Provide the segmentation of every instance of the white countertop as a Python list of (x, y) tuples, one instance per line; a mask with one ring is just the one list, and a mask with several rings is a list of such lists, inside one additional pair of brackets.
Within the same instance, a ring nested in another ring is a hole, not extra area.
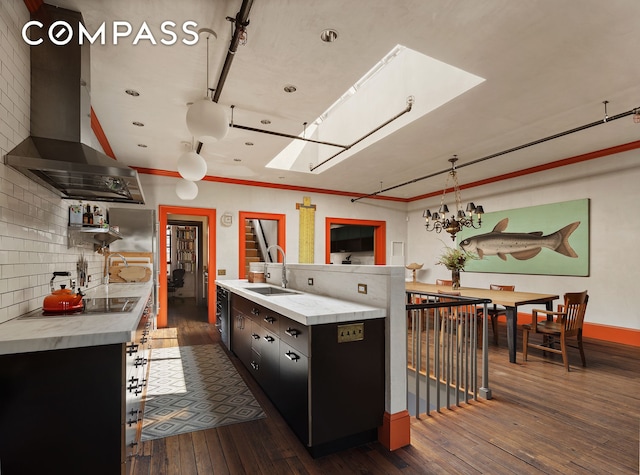
[(297, 289), (288, 289), (297, 293), (288, 294), (264, 295), (251, 291), (251, 288), (262, 287), (278, 287), (270, 284), (260, 283), (250, 283), (246, 280), (216, 280), (216, 284), (236, 294), (305, 325), (313, 325), (371, 319), (387, 317), (386, 309), (296, 290)]
[(112, 283), (107, 286), (102, 285), (86, 291), (85, 299), (96, 297), (140, 297), (132, 311), (124, 313), (100, 313), (53, 316), (45, 316), (37, 311), (29, 313), (29, 317), (21, 316), (0, 324), (0, 354), (10, 354), (122, 343), (131, 341), (148, 299), (153, 289), (151, 281), (144, 283)]

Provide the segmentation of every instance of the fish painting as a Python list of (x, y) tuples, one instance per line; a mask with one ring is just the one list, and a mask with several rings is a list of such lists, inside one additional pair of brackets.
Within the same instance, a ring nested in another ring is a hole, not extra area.
[(539, 254), (543, 248), (547, 248), (567, 257), (578, 258), (577, 254), (568, 242), (569, 236), (580, 226), (580, 221), (574, 222), (553, 233), (546, 235), (541, 231), (526, 233), (510, 233), (504, 232), (508, 225), (508, 217), (497, 223), (491, 232), (470, 237), (460, 242), (460, 247), (466, 251), (476, 253), (481, 259), (485, 256), (496, 255), (506, 262), (508, 253), (514, 258), (520, 260), (528, 260)]

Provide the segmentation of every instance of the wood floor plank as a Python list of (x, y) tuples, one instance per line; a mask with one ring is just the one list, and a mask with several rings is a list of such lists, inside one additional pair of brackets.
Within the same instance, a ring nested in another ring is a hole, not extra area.
[[(214, 429), (211, 429), (204, 431), (210, 458), (212, 463), (212, 473), (219, 475), (229, 475), (230, 473), (221, 443), (218, 435), (218, 431)], [(198, 472), (201, 473), (209, 473), (207, 472)]]
[[(533, 351), (525, 364), (518, 348), (516, 365), (508, 362), (505, 324), (499, 325), (499, 346), (489, 345), (491, 401), (482, 399), (411, 420), (411, 445), (391, 452), (376, 443), (313, 459), (234, 355), (229, 353), (230, 359), (253, 393), (267, 415), (266, 419), (212, 429), (181, 438), (175, 437), (142, 443), (139, 457), (132, 462), (132, 475), (170, 474), (175, 473), (199, 475), (286, 474), (391, 474), (414, 475), (459, 473), (473, 475), (488, 473), (495, 474), (614, 473), (624, 475), (638, 475), (639, 468), (640, 379), (638, 375), (640, 348), (593, 340), (585, 340), (587, 368), (581, 367), (578, 352), (570, 353), (571, 371), (566, 372), (559, 357), (546, 357)], [(220, 344), (219, 332), (206, 321), (206, 309), (194, 305), (186, 300), (170, 304), (169, 313), (169, 328), (162, 330), (153, 348), (182, 345)]]

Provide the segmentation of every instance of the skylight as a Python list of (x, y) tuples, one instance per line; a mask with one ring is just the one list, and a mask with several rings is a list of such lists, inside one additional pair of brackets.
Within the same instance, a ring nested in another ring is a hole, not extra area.
[(400, 45), (396, 46), (378, 62), (310, 125), (305, 129), (304, 136), (311, 139), (343, 145), (351, 144), (406, 108), (408, 97), (414, 97), (412, 110), (317, 169), (310, 171), (311, 167), (317, 165), (342, 150), (336, 147), (294, 140), (266, 165), (271, 168), (318, 174), (327, 170), (403, 127), (425, 115), (481, 83), (484, 79)]

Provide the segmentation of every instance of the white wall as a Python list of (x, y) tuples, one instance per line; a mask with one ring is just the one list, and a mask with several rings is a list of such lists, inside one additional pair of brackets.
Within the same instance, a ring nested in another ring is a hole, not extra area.
[[(498, 183), (462, 191), (463, 202), (472, 201), (483, 204), (486, 212), (497, 211), (586, 198), (590, 198), (590, 275), (586, 277), (475, 273), (461, 273), (462, 286), (487, 287), (490, 283), (515, 284), (517, 290), (562, 294), (566, 292), (588, 290), (590, 297), (586, 318), (587, 322), (640, 330), (640, 314), (635, 293), (639, 290), (640, 264), (640, 252), (637, 245), (640, 234), (640, 214), (636, 209), (640, 201), (640, 150), (601, 158)], [(431, 283), (437, 278), (450, 278), (450, 271), (435, 262), (444, 245), (453, 245), (446, 233), (425, 232), (422, 212), (424, 208), (435, 209), (439, 204), (440, 197), (410, 204), (408, 227), (408, 262), (425, 263), (417, 275), (418, 280)], [(464, 181), (464, 170), (460, 170), (460, 180)]]
[[(198, 182), (199, 192), (195, 200), (185, 201), (178, 198), (175, 191), (176, 178), (151, 175), (140, 175), (141, 181), (148, 207), (155, 207), (159, 205), (180, 206), (200, 208), (216, 208), (218, 219), (216, 224), (217, 268), (226, 270), (226, 275), (219, 278), (238, 279), (238, 259), (239, 233), (238, 212), (286, 213), (286, 254), (288, 263), (297, 263), (299, 254), (299, 213), (296, 209), (296, 203), (301, 203), (304, 196), (310, 196), (312, 204), (316, 205), (315, 220), (315, 234), (314, 263), (325, 263), (325, 217), (332, 217), (377, 220), (387, 221), (387, 262), (390, 262), (391, 241), (404, 241), (406, 229), (406, 205), (386, 202), (374, 203), (352, 203), (349, 197), (307, 192), (282, 190), (226, 184), (207, 181)], [(233, 214), (233, 225), (229, 227), (222, 226), (219, 221), (219, 217), (226, 212)]]

